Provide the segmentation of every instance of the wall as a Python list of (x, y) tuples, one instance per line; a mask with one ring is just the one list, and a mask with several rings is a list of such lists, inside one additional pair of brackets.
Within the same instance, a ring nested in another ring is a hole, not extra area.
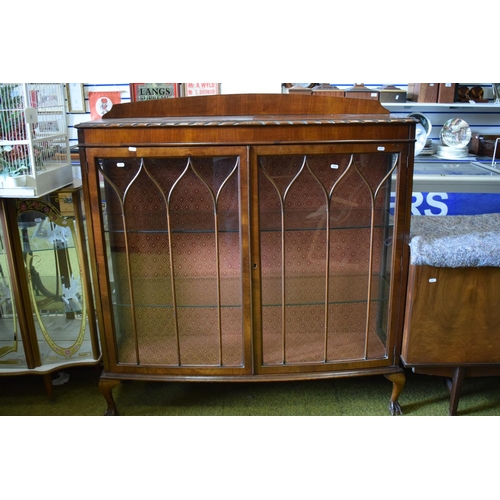
[[(76, 146), (77, 142), (77, 132), (73, 125), (90, 120), (88, 97), (88, 92), (102, 92), (119, 91), (121, 94), (121, 100), (123, 103), (130, 102), (130, 83), (84, 83), (84, 91), (86, 99), (87, 114), (77, 113), (67, 113), (70, 146)], [(221, 93), (225, 94), (244, 93), (281, 93), (281, 83), (249, 83), (243, 82), (241, 83), (225, 83), (221, 84)]]
[[(439, 141), (439, 133), (444, 123), (451, 118), (462, 118), (468, 123), (473, 132), (485, 134), (500, 135), (500, 105), (492, 105), (492, 95), (491, 84), (480, 84), (485, 90), (485, 98), (490, 99), (490, 104), (480, 104), (475, 106), (463, 105), (455, 105), (409, 104), (393, 106), (386, 106), (396, 116), (405, 116), (414, 112), (423, 113), (429, 118), (433, 126), (431, 137), (434, 141)], [(90, 120), (90, 116), (88, 104), (88, 92), (120, 91), (122, 102), (130, 102), (130, 83), (84, 83), (84, 89), (86, 100), (87, 114), (68, 113), (68, 125), (70, 146), (77, 146), (77, 134), (74, 125), (81, 122)], [(225, 94), (240, 93), (282, 93), (281, 83), (251, 83), (242, 82), (238, 83), (221, 83), (221, 93)], [(353, 83), (333, 83), (340, 88), (350, 88)], [(382, 83), (368, 83), (364, 85), (372, 88), (380, 87)], [(399, 84), (393, 84), (405, 90), (408, 84)], [(474, 83), (465, 83), (469, 86), (478, 85)]]

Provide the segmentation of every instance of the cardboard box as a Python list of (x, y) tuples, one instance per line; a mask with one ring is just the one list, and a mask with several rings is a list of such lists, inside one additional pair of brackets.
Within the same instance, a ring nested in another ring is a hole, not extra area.
[(73, 201), (73, 197), (71, 192), (58, 191), (58, 192), (52, 195), (53, 200), (59, 209), (60, 214), (63, 216), (75, 216), (75, 211)]

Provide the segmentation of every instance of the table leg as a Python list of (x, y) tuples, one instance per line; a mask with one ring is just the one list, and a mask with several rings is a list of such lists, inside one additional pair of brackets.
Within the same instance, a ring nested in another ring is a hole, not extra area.
[(465, 368), (461, 367), (456, 367), (453, 374), (451, 390), (450, 399), (449, 415), (452, 416), (456, 415), (461, 391), (462, 384), (465, 376)]

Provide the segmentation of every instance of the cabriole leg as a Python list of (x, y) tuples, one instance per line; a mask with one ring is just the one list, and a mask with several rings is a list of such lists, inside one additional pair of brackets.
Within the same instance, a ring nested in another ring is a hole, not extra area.
[(392, 415), (402, 415), (403, 413), (398, 401), (399, 396), (405, 384), (406, 378), (403, 372), (384, 375), (386, 378), (393, 383), (393, 388), (389, 405), (389, 410)]
[(115, 402), (113, 397), (112, 390), (121, 383), (120, 381), (115, 379), (103, 379), (102, 377), (99, 381), (99, 388), (106, 401), (108, 405), (105, 415), (108, 416), (113, 416), (118, 414)]

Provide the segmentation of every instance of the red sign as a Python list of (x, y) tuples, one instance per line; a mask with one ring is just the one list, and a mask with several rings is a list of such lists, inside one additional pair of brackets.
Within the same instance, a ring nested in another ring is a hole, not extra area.
[(101, 119), (103, 115), (110, 111), (113, 105), (121, 103), (121, 92), (117, 91), (113, 91), (109, 92), (88, 92), (91, 120), (97, 120)]

